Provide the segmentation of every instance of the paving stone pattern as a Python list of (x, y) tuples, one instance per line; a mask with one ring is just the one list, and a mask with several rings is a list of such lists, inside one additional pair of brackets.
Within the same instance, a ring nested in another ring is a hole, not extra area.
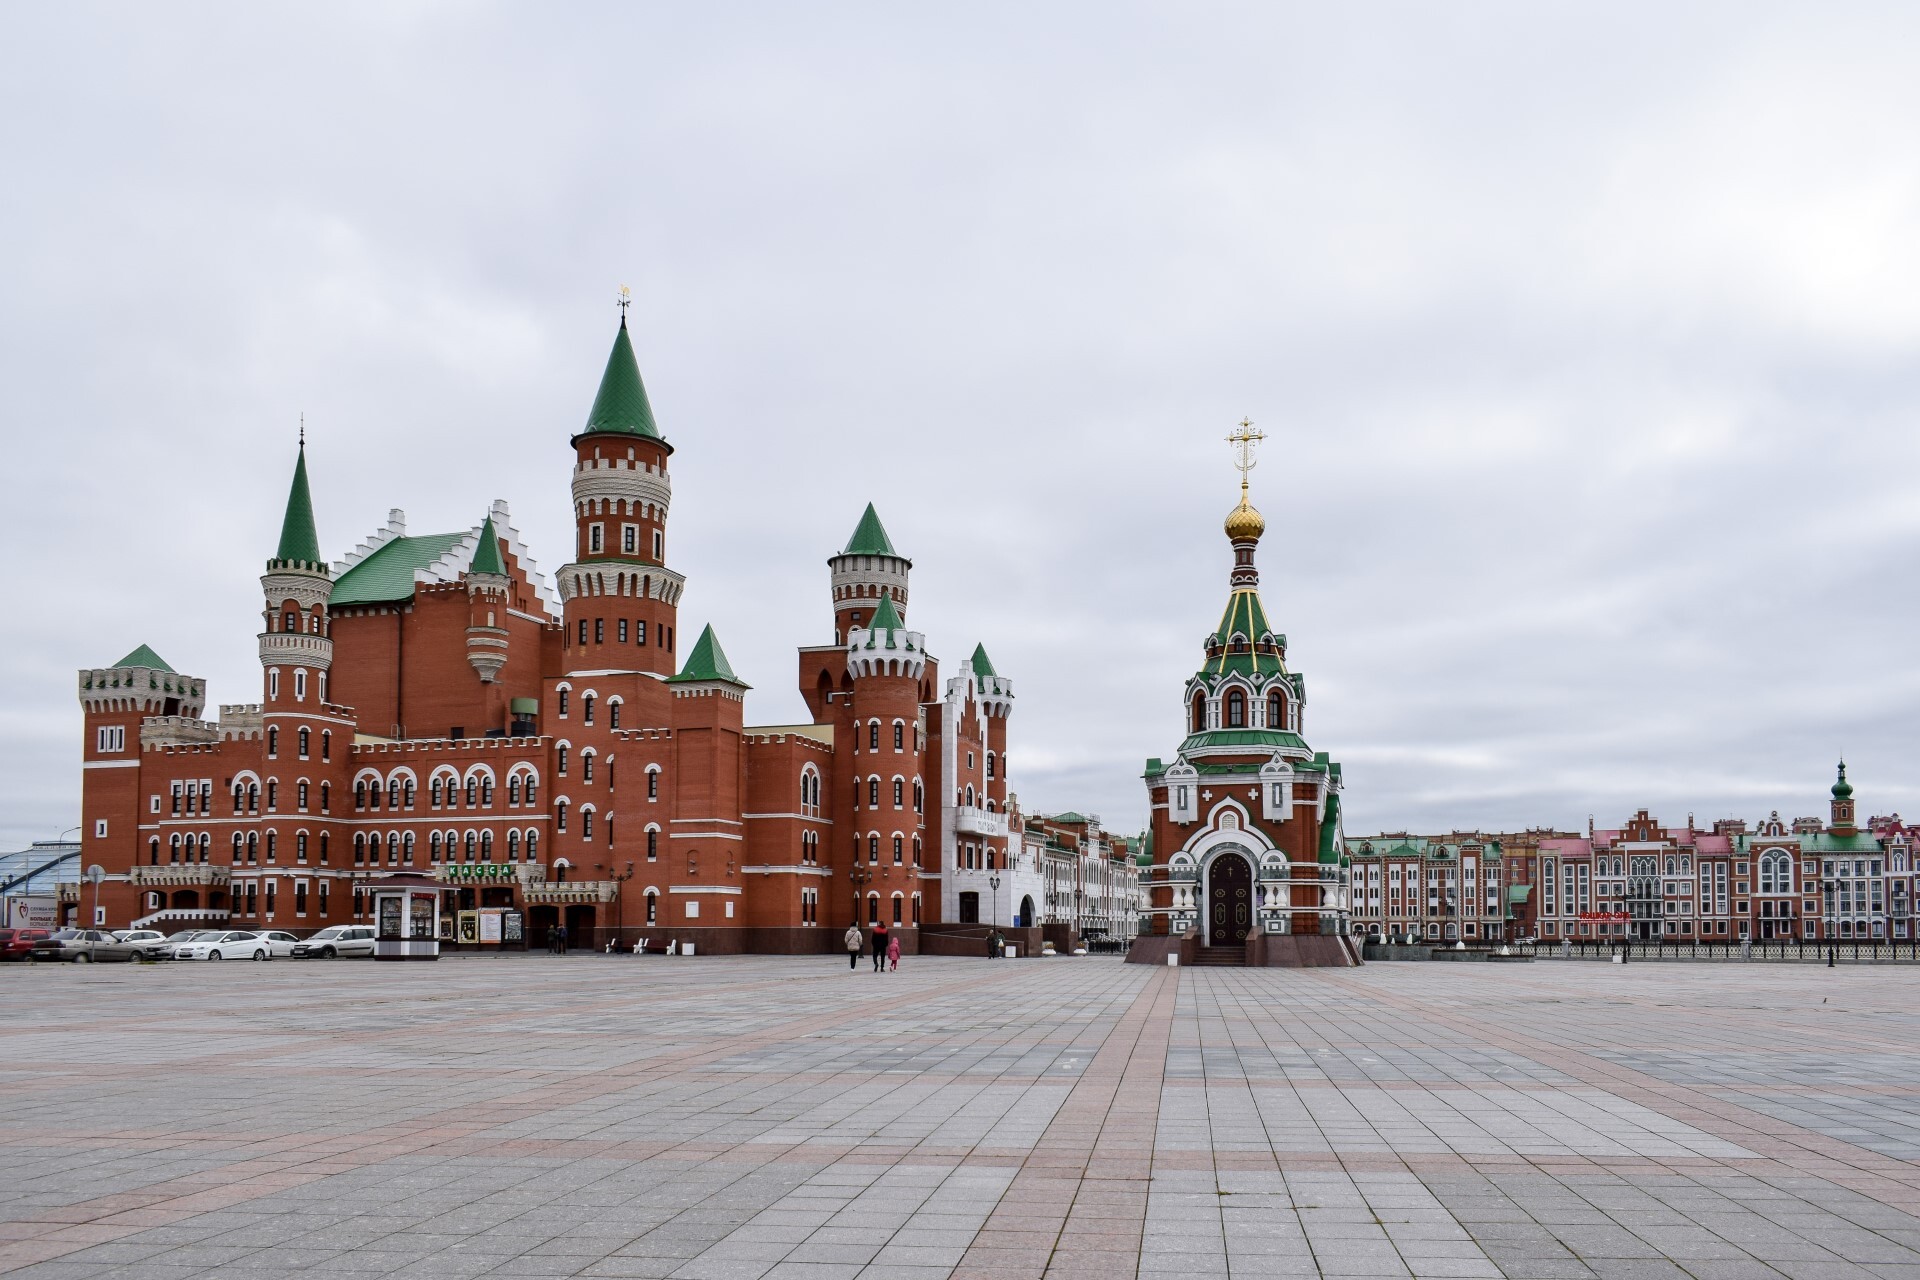
[(913, 1280), (1160, 1276), (1920, 1278), (1920, 1023), (1904, 969), (1538, 963), (1524, 967), (1382, 964), (1346, 971), (1165, 970), (1085, 957), (1011, 962), (917, 959), (881, 977), (822, 958), (451, 957), (433, 965), (330, 962), (0, 968), (0, 1272), (49, 1280), (223, 1276), (636, 1277), (730, 1280)]

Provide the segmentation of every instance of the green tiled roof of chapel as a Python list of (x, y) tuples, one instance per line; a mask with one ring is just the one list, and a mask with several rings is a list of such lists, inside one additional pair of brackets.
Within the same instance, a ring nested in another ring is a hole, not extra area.
[(410, 600), (416, 592), (415, 572), (429, 567), (471, 535), (468, 531), (454, 533), (393, 538), (351, 567), (337, 580), (330, 598), (330, 606)]
[[(1202, 748), (1234, 747), (1250, 750), (1275, 749), (1305, 750), (1308, 745), (1299, 734), (1283, 730), (1249, 729), (1215, 729), (1190, 735), (1181, 745), (1181, 754)], [(1297, 763), (1296, 770), (1306, 767)]]
[(641, 377), (623, 314), (605, 370), (586, 423), (578, 436), (601, 433), (622, 434), (661, 439)]
[(147, 645), (141, 644), (133, 651), (111, 666), (115, 669), (132, 668), (143, 668), (169, 673), (175, 673), (173, 668)]
[(878, 516), (873, 504), (869, 503), (841, 555), (867, 555), (899, 557)]
[(729, 663), (710, 623), (703, 630), (679, 673), (668, 678), (668, 683), (715, 682), (727, 682), (746, 688), (750, 687), (736, 675)]

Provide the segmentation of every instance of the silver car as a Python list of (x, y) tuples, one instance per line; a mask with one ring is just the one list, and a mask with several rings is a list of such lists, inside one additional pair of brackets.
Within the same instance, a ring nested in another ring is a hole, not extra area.
[(330, 958), (350, 956), (373, 956), (375, 949), (375, 929), (368, 925), (336, 925), (324, 928), (308, 938), (294, 945), (291, 954), (297, 958)]

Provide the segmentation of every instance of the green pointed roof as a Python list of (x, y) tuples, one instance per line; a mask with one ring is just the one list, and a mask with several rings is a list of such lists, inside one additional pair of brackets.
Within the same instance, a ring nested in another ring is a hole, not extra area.
[(978, 644), (970, 659), (970, 664), (977, 680), (982, 683), (998, 676), (994, 668), (982, 644)]
[(623, 314), (600, 385), (586, 423), (576, 437), (596, 433), (626, 434), (661, 439), (640, 374)]
[(733, 671), (723, 651), (712, 626), (708, 624), (703, 630), (679, 674), (669, 678), (670, 683), (715, 681), (731, 683), (743, 688), (750, 688)]
[(489, 514), (480, 530), (479, 543), (469, 568), (470, 573), (506, 576), (506, 570), (498, 548), (498, 536)]
[(299, 452), (274, 561), (320, 565), (324, 563), (318, 540), (302, 443)]
[(174, 674), (174, 669), (161, 658), (147, 645), (143, 644), (114, 664), (112, 668), (144, 668)]
[(883, 593), (880, 606), (876, 610), (871, 621), (871, 630), (902, 630), (904, 625), (890, 596)]
[(854, 532), (841, 554), (846, 555), (872, 555), (900, 558), (880, 521), (873, 503), (869, 502)]

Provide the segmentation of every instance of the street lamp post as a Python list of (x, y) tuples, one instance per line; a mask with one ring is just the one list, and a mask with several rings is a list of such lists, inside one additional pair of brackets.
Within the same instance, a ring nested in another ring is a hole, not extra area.
[(859, 862), (859, 857), (856, 850), (853, 864), (850, 868), (849, 877), (852, 891), (853, 907), (853, 923), (858, 927), (861, 923), (861, 906), (864, 886), (871, 881), (873, 872)]
[[(998, 935), (997, 924), (997, 892), (1001, 882), (1001, 878), (998, 872), (994, 871), (989, 875), (990, 895), (990, 941), (996, 939)], [(998, 958), (1000, 954), (1000, 947), (994, 946), (994, 958)]]
[(624, 873), (615, 873), (608, 864), (596, 864), (597, 869), (601, 870), (615, 886), (616, 923), (613, 940), (609, 944), (609, 949), (621, 946), (621, 937), (624, 931), (624, 884), (634, 876), (635, 870), (630, 859), (625, 865)]

